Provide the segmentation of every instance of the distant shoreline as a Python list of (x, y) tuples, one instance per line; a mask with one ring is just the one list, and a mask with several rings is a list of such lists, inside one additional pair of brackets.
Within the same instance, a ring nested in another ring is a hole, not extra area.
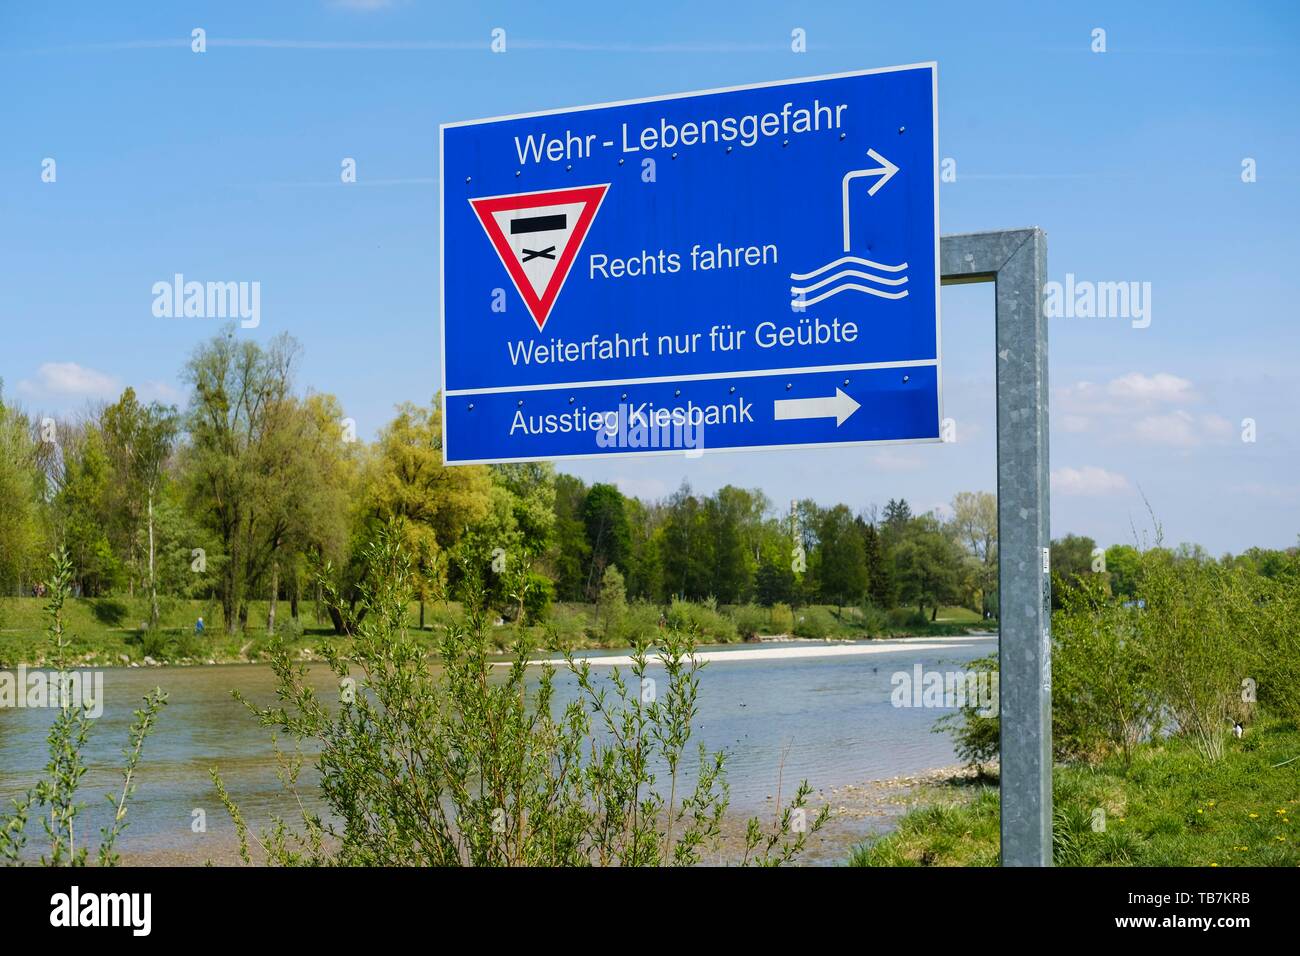
[[(822, 642), (812, 643), (809, 639), (791, 638), (790, 643), (775, 647), (750, 644), (722, 650), (708, 650), (695, 652), (694, 657), (698, 662), (748, 662), (793, 659), (856, 656), (884, 653), (900, 649), (920, 651), (941, 650), (952, 646), (996, 639), (995, 632), (976, 632), (964, 636), (867, 639), (862, 641), (844, 641), (831, 644)], [(582, 653), (573, 655), (575, 661), (588, 663), (594, 666), (630, 666), (633, 662), (630, 655), (619, 655)], [(564, 663), (564, 657), (549, 657), (529, 660), (531, 665)], [(656, 654), (649, 653), (650, 664), (656, 664)], [(496, 662), (496, 666), (511, 666), (511, 661)], [(796, 642), (808, 641), (810, 646), (796, 646)]]

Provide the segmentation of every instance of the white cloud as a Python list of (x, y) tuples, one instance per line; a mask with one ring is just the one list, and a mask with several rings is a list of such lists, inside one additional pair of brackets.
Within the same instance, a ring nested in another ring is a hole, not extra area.
[(1195, 401), (1196, 397), (1190, 381), (1171, 374), (1163, 372), (1148, 376), (1137, 371), (1108, 382), (1106, 389), (1108, 395), (1121, 400), (1153, 403), (1160, 402), (1176, 402), (1185, 403)]
[(71, 362), (46, 362), (39, 367), (34, 380), (26, 379), (19, 382), (18, 389), (25, 394), (58, 398), (113, 398), (120, 392), (121, 386), (115, 378), (107, 373)]
[(1053, 493), (1071, 496), (1101, 496), (1121, 493), (1129, 488), (1128, 479), (1121, 475), (1097, 466), (1086, 466), (1077, 469), (1067, 467), (1051, 471), (1051, 488)]

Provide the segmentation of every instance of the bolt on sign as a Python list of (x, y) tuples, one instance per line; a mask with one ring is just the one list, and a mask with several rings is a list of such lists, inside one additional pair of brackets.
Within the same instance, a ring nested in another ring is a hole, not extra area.
[(441, 130), (441, 301), (444, 454), (451, 464), (731, 449), (755, 449), (941, 440), (936, 66), (930, 63), (442, 125)]

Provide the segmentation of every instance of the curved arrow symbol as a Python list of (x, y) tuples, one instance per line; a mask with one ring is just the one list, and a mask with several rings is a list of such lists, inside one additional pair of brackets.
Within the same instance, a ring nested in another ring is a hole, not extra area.
[(872, 149), (868, 149), (868, 154), (872, 159), (881, 164), (879, 168), (852, 170), (845, 174), (842, 182), (843, 200), (843, 245), (845, 253), (850, 250), (849, 184), (854, 179), (869, 176), (881, 176), (868, 190), (868, 196), (872, 196), (899, 171), (899, 167)]
[(834, 417), (838, 428), (860, 407), (859, 403), (845, 393), (840, 388), (836, 388), (835, 396), (798, 399), (779, 399), (774, 401), (774, 420), (789, 420)]

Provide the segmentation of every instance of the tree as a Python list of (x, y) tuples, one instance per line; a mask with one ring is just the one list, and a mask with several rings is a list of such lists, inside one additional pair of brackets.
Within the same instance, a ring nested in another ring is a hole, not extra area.
[(1078, 583), (1082, 576), (1092, 573), (1093, 552), (1096, 547), (1095, 541), (1091, 537), (1069, 534), (1063, 538), (1052, 541), (1050, 547), (1050, 557), (1051, 569), (1054, 579), (1053, 596), (1053, 609), (1062, 607), (1062, 591)]
[(583, 505), (582, 515), (591, 557), (586, 589), (589, 597), (594, 597), (605, 569), (611, 565), (626, 567), (630, 551), (630, 533), (622, 494), (615, 485), (598, 483), (590, 488)]
[(1141, 562), (1141, 556), (1137, 549), (1128, 545), (1114, 545), (1105, 551), (1106, 570), (1109, 580), (1111, 592), (1114, 596), (1122, 598), (1133, 598), (1137, 596), (1137, 586)]
[(553, 544), (548, 557), (548, 563), (552, 571), (559, 599), (567, 601), (579, 601), (584, 599), (591, 551), (582, 519), (582, 508), (588, 491), (581, 479), (565, 474), (557, 474), (555, 481)]
[(20, 592), (30, 575), (34, 576), (35, 561), (41, 538), (41, 494), (43, 486), (31, 422), (18, 408), (6, 405), (0, 380), (0, 594), (15, 594)]
[[(369, 542), (380, 525), (396, 523), (400, 543), (414, 561), (413, 577), (420, 606), (420, 627), (424, 626), (425, 602), (438, 584), (438, 569), (444, 565), (442, 556), (458, 546), (469, 529), (481, 523), (491, 511), (493, 478), (484, 466), (446, 467), (443, 457), (440, 402), (436, 399), (429, 409), (406, 402), (399, 407), (397, 417), (382, 431), (368, 477), (366, 495), (369, 530), (357, 543)], [(356, 588), (365, 571), (355, 564), (344, 592), (353, 605), (360, 596)], [(340, 608), (330, 610), (337, 630), (344, 626)], [(496, 545), (484, 541), (488, 549)]]
[(625, 585), (623, 576), (615, 565), (610, 565), (605, 569), (597, 601), (597, 616), (601, 626), (604, 642), (609, 643), (612, 636), (617, 634), (627, 610)]
[(876, 608), (887, 609), (893, 605), (893, 581), (891, 571), (884, 550), (884, 544), (875, 524), (860, 519), (863, 539), (864, 561), (867, 577), (867, 596)]
[(881, 524), (882, 533), (886, 541), (887, 548), (900, 540), (906, 532), (913, 517), (911, 509), (906, 500), (901, 498), (896, 500), (891, 498), (886, 505), (883, 514)]
[(923, 614), (926, 606), (932, 607), (931, 620), (937, 617), (938, 607), (952, 601), (956, 592), (962, 556), (956, 546), (940, 529), (937, 521), (928, 515), (913, 520), (894, 550), (895, 571), (902, 601), (916, 604), (919, 614)]
[(997, 551), (998, 529), (997, 498), (988, 492), (958, 492), (952, 502), (953, 515), (950, 524), (954, 534), (976, 560), (975, 577), (976, 585), (980, 592), (981, 611), (987, 616), (996, 606), (996, 595), (998, 583), (998, 555)]
[(175, 442), (179, 426), (176, 408), (155, 402), (142, 406), (129, 386), (116, 403), (104, 409), (100, 420), (116, 493), (121, 496), (122, 507), (118, 513), (124, 516), (126, 523), (128, 561), (134, 569), (136, 541), (139, 536), (142, 514), (147, 534), (147, 578), (150, 596), (150, 627), (157, 628), (159, 620), (158, 590), (157, 586), (154, 508), (165, 476), (165, 466)]
[(214, 558), (219, 573), (218, 588), (226, 632), (234, 636), (246, 621), (248, 595), (273, 556), (278, 543), (274, 533), (272, 493), (285, 484), (286, 444), (283, 433), (291, 421), (285, 410), (290, 398), (292, 367), (299, 349), (293, 339), (282, 334), (264, 350), (252, 341), (237, 341), (232, 327), (195, 351), (184, 373), (193, 389), (187, 420), (190, 440), (185, 466), (188, 505), (201, 524), (212, 533), (222, 552)]
[(57, 538), (67, 550), (76, 570), (78, 596), (101, 596), (109, 593), (122, 579), (123, 570), (111, 544), (106, 529), (109, 523), (112, 477), (101, 431), (92, 421), (78, 428), (64, 427), (58, 430), (63, 439), (58, 460), (59, 466), (58, 490), (52, 503)]
[(818, 580), (823, 600), (836, 604), (837, 610), (845, 604), (858, 604), (867, 587), (867, 573), (863, 537), (848, 506), (840, 504), (823, 512), (819, 529)]

